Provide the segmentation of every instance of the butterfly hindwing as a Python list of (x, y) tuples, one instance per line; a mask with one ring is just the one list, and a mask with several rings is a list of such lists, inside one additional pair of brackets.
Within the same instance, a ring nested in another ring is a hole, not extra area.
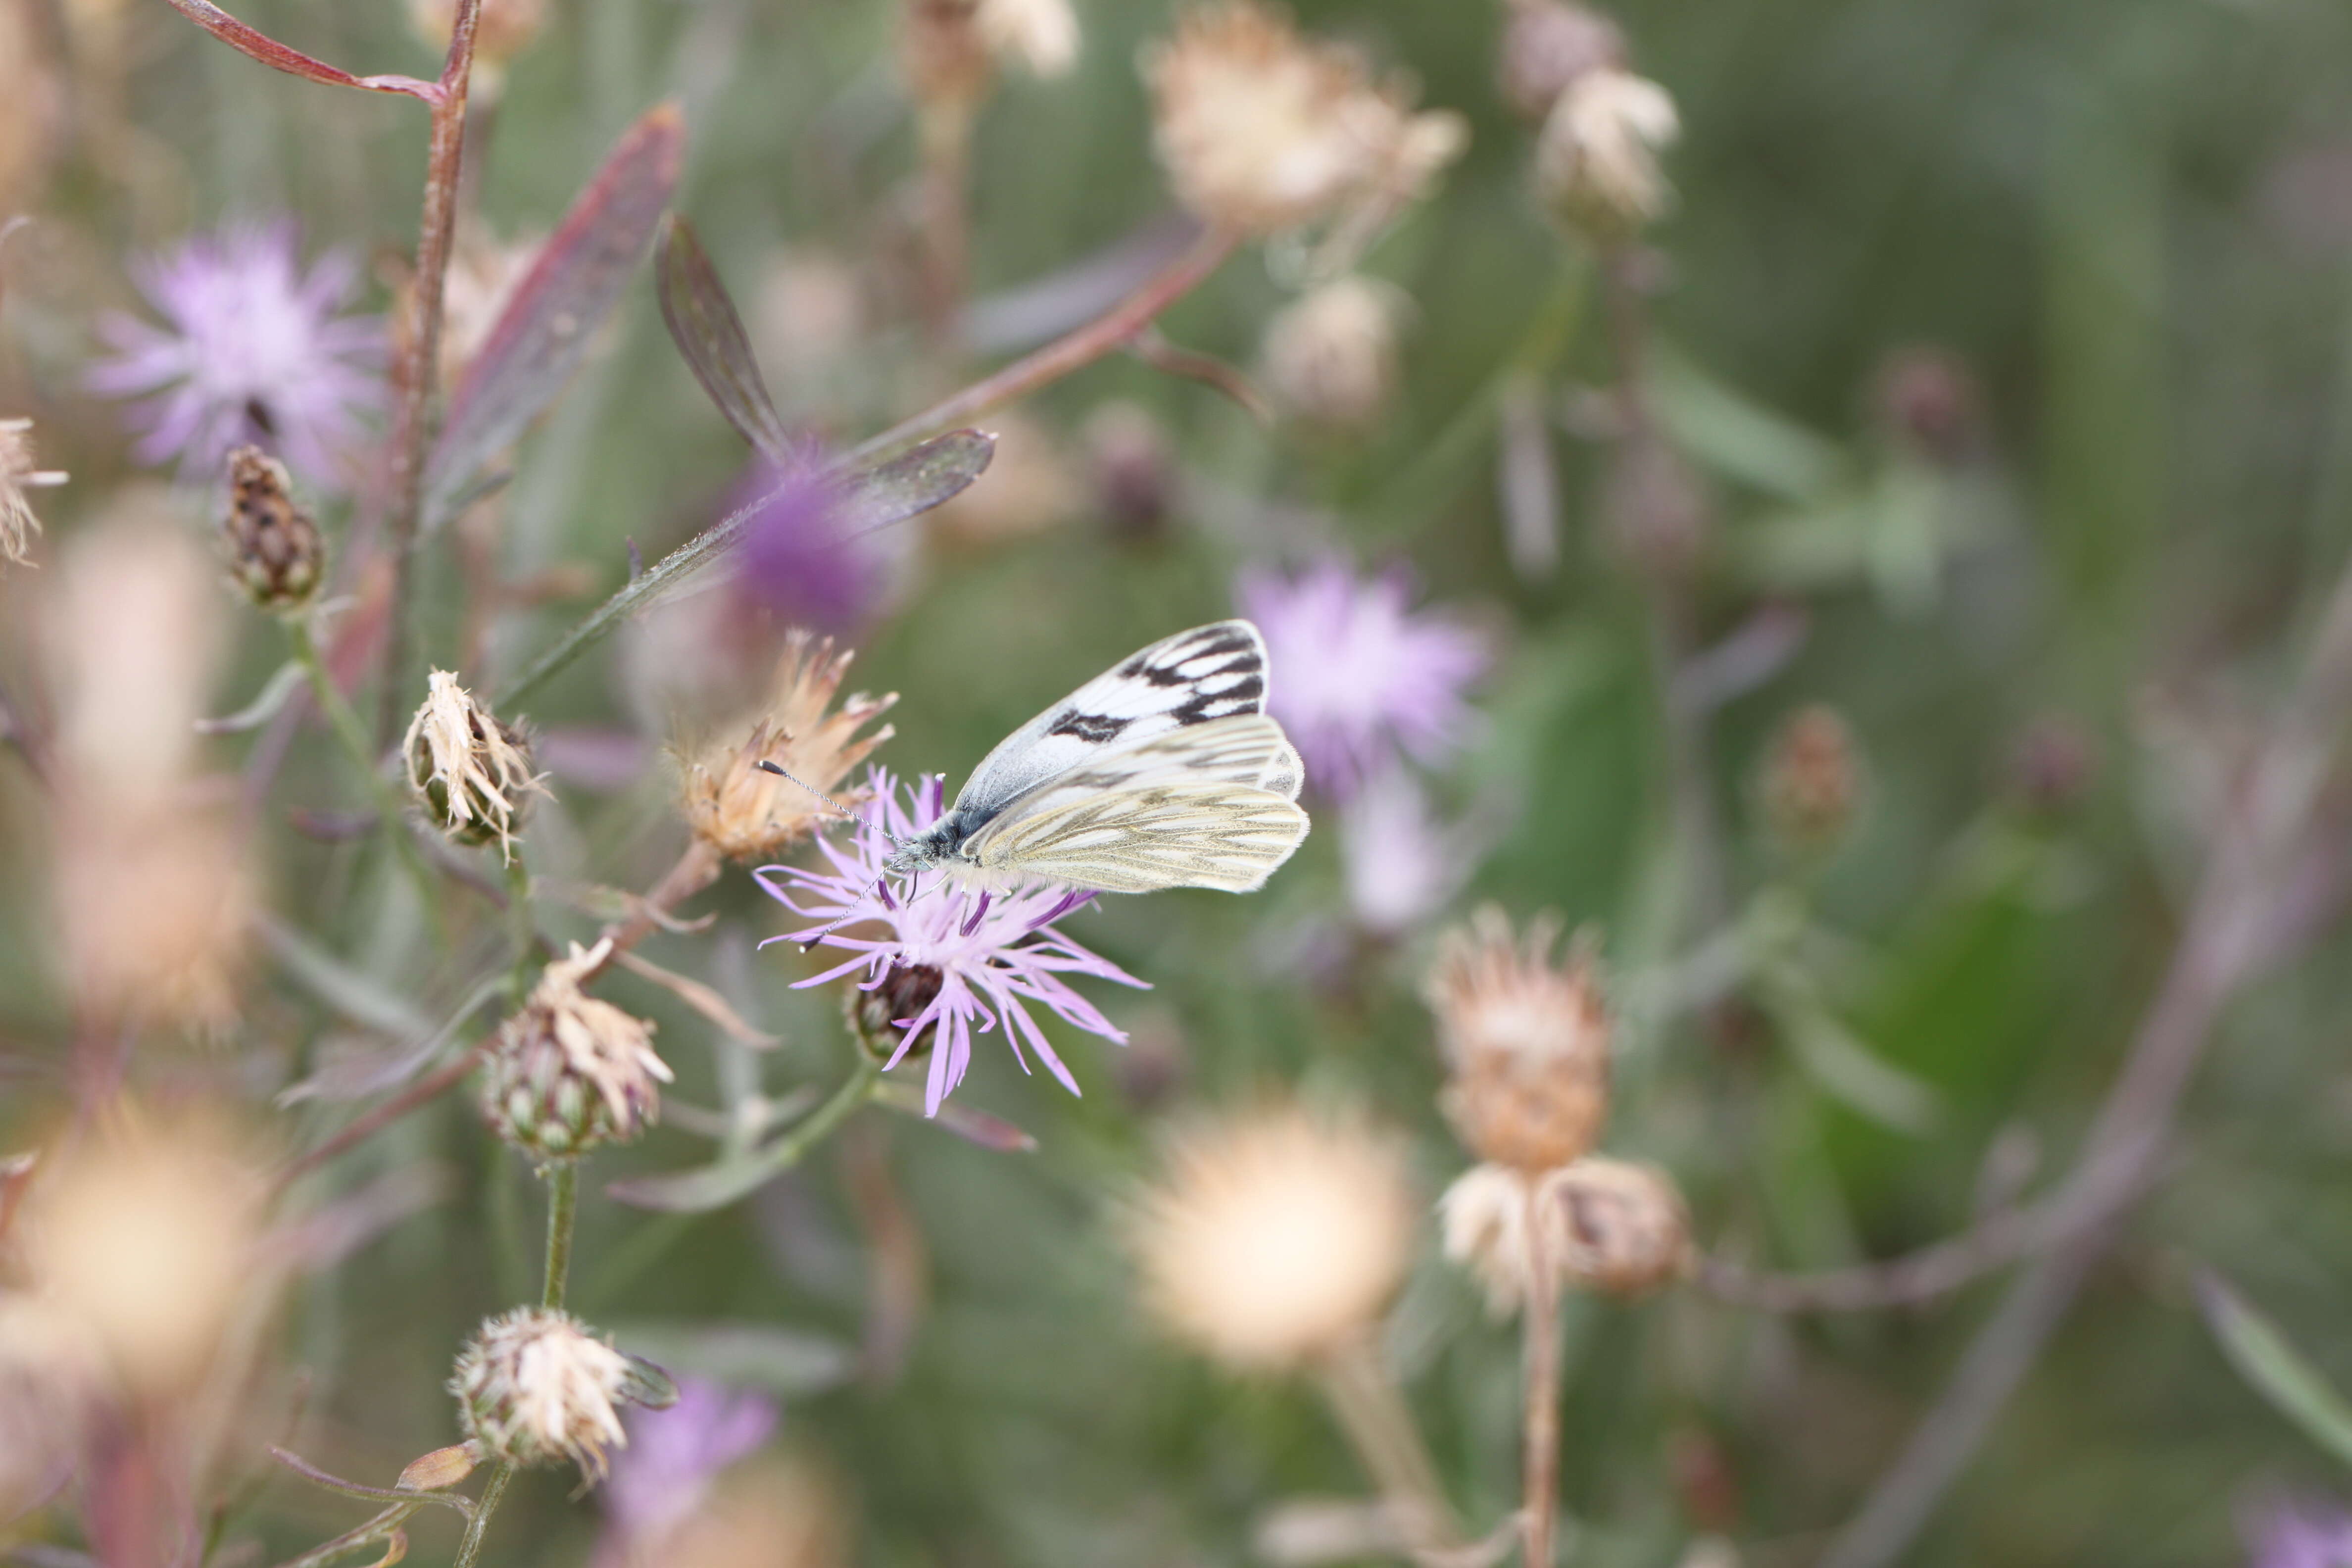
[(1024, 814), (973, 839), (966, 852), (982, 870), (1007, 878), (1043, 879), (1109, 892), (1142, 892), (1185, 885), (1240, 892), (1254, 890), (1295, 851), (1307, 831), (1308, 817), (1295, 803), (1276, 792), (1232, 783), (1152, 782), (1132, 787), (1087, 793), (1045, 810)]
[(1294, 799), (1302, 775), (1297, 753), (1276, 721), (1265, 714), (1245, 712), (1173, 731), (1136, 744), (1110, 749), (1040, 784), (1004, 805), (971, 837), (975, 846), (1022, 819), (1091, 795), (1163, 784), (1224, 784), (1268, 791)]
[(1112, 753), (1143, 746), (1171, 733), (1262, 710), (1266, 689), (1266, 651), (1256, 627), (1244, 620), (1227, 620), (1181, 632), (1135, 653), (1029, 721), (997, 745), (979, 764), (956, 799), (955, 811), (968, 821), (984, 822), (1037, 787)]

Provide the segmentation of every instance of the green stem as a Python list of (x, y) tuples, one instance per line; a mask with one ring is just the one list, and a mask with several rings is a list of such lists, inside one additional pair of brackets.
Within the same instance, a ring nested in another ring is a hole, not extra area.
[(577, 1208), (578, 1168), (576, 1161), (564, 1161), (553, 1165), (549, 1173), (549, 1227), (542, 1306), (551, 1309), (562, 1309), (565, 1300)]
[(475, 1568), (487, 1526), (514, 1474), (516, 1467), (510, 1460), (499, 1464), (487, 1483), (474, 1517), (462, 1540), (453, 1568)]
[(390, 1506), (362, 1525), (281, 1564), (278, 1568), (317, 1568), (395, 1533), (406, 1519), (425, 1506), (422, 1501)]
[(434, 877), (409, 834), (406, 823), (407, 802), (379, 763), (379, 755), (360, 719), (330, 673), (306, 620), (290, 616), (285, 623), (292, 649), (307, 678), (318, 707), (365, 782), (377, 812), (401, 861), (413, 879), (429, 918), (436, 908)]
[(529, 999), (533, 964), (539, 954), (539, 936), (531, 904), (531, 877), (520, 851), (509, 849), (506, 868), (508, 889), (507, 918), (514, 950), (509, 985), (513, 1005), (520, 1009)]

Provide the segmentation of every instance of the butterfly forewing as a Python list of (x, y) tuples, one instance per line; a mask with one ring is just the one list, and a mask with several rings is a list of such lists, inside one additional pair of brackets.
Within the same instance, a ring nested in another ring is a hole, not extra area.
[(971, 837), (976, 847), (1018, 820), (1090, 796), (1159, 784), (1217, 784), (1271, 790), (1287, 799), (1296, 795), (1298, 773), (1297, 756), (1277, 722), (1262, 713), (1237, 714), (1166, 733), (1133, 745), (1110, 749), (1040, 784), (1004, 805)]
[(1266, 689), (1265, 650), (1258, 630), (1246, 621), (1228, 620), (1179, 633), (1135, 653), (1028, 722), (995, 747), (974, 771), (956, 800), (956, 812), (984, 822), (1032, 790), (1113, 753), (1139, 747), (1178, 731), (1262, 710)]
[(1188, 885), (1239, 892), (1254, 890), (1295, 851), (1308, 828), (1307, 814), (1280, 794), (1236, 784), (1161, 783), (1082, 796), (1042, 812), (1025, 814), (972, 842), (968, 851), (982, 869), (1010, 878), (1033, 878), (1109, 892), (1141, 892)]

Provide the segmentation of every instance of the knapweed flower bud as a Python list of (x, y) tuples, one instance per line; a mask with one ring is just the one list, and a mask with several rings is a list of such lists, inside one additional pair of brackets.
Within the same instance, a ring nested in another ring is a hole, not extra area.
[(1503, 98), (1512, 109), (1531, 122), (1544, 122), (1569, 88), (1585, 74), (1600, 68), (1623, 68), (1628, 58), (1622, 32), (1612, 18), (1571, 0), (1509, 0), (1497, 62), (1497, 81)]
[(0, 419), (0, 559), (23, 565), (28, 559), (29, 541), (41, 528), (26, 495), (27, 489), (60, 486), (68, 481), (68, 474), (37, 468), (30, 435), (33, 423), (28, 419)]
[(521, 731), (497, 718), (458, 684), (455, 673), (434, 669), (428, 676), (428, 695), (413, 720), (403, 744), (410, 782), (434, 824), (454, 843), (473, 847), (497, 840), (503, 858), (512, 860), (512, 833), (520, 826), (532, 795), (549, 793), (532, 770), (528, 742)]
[(607, 1449), (627, 1446), (618, 1410), (625, 1404), (645, 1404), (642, 1367), (565, 1311), (528, 1306), (488, 1320), (460, 1353), (448, 1388), (458, 1403), (461, 1428), (490, 1457), (528, 1468), (572, 1462), (590, 1482), (604, 1477)]
[(674, 1076), (651, 1046), (654, 1025), (582, 991), (582, 981), (600, 969), (610, 954), (610, 938), (587, 950), (573, 943), (568, 958), (548, 963), (524, 1006), (502, 1024), (485, 1063), (480, 1101), (486, 1118), (502, 1141), (541, 1162), (572, 1159), (603, 1144), (630, 1142), (659, 1118), (659, 1087)]
[(1282, 1370), (1339, 1349), (1374, 1325), (1409, 1268), (1417, 1206), (1397, 1144), (1357, 1119), (1282, 1104), (1195, 1126), (1176, 1137), (1163, 1175), (1134, 1215), (1133, 1235), (1148, 1304), (1170, 1331), (1221, 1362), (1240, 1370)]
[(945, 972), (934, 964), (896, 963), (891, 966), (877, 987), (853, 986), (845, 994), (852, 1032), (863, 1050), (879, 1063), (889, 1063), (902, 1054), (918, 1059), (929, 1052), (937, 1038), (937, 1025), (927, 1026), (919, 1038), (905, 1042), (903, 1026), (925, 1015), (938, 999), (946, 983)]
[(1141, 66), (1154, 95), (1156, 147), (1181, 202), (1206, 224), (1255, 237), (1328, 220), (1362, 204), (1412, 197), (1466, 142), (1466, 129), (1457, 115), (1412, 112), (1402, 84), (1378, 84), (1357, 52), (1302, 38), (1283, 14), (1249, 0), (1223, 0), (1183, 14), (1171, 38), (1146, 49)]
[(228, 454), (228, 508), (222, 524), (222, 539), (233, 579), (257, 607), (276, 613), (297, 611), (310, 602), (322, 577), (325, 548), (313, 519), (294, 500), (286, 468), (255, 447), (240, 447)]
[(1475, 910), (1469, 925), (1442, 938), (1425, 993), (1439, 1023), (1441, 1047), (1451, 1079), (1441, 1103), (1465, 1145), (1480, 1159), (1528, 1173), (1564, 1166), (1591, 1150), (1601, 1135), (1608, 1111), (1611, 1029), (1591, 950), (1580, 942), (1559, 964), (1550, 957), (1561, 928), (1557, 915), (1539, 915), (1517, 940), (1502, 910), (1490, 905)]
[[(794, 628), (778, 659), (770, 699), (744, 740), (707, 748), (685, 765), (680, 808), (692, 832), (721, 855), (749, 863), (772, 862), (791, 846), (812, 836), (833, 811), (815, 792), (823, 792), (852, 808), (864, 794), (838, 791), (839, 784), (894, 731), (887, 724), (862, 736), (859, 731), (895, 703), (896, 693), (876, 698), (856, 692), (835, 709), (831, 705), (855, 655), (846, 650), (836, 653), (833, 642)], [(769, 762), (793, 776), (788, 780), (758, 765)]]
[(418, 1491), (438, 1490), (463, 1482), (479, 1464), (483, 1455), (481, 1446), (472, 1440), (430, 1451), (404, 1467), (396, 1481), (398, 1489)]
[(1543, 1178), (1536, 1197), (1549, 1222), (1558, 1224), (1559, 1262), (1564, 1283), (1622, 1297), (1643, 1293), (1681, 1277), (1690, 1258), (1688, 1216), (1679, 1189), (1670, 1175), (1655, 1166), (1592, 1156)]
[(1549, 113), (1538, 141), (1535, 176), (1538, 192), (1547, 207), (1570, 226), (1605, 241), (1621, 240), (1639, 232), (1670, 210), (1675, 195), (1659, 165), (1658, 153), (1679, 136), (1679, 119), (1672, 98), (1659, 84), (1612, 66), (1584, 72), (1569, 85)]
[(1792, 713), (1773, 734), (1762, 769), (1759, 787), (1767, 824), (1775, 839), (1785, 848), (1801, 854), (1821, 854), (1835, 847), (1852, 826), (1863, 792), (1863, 763), (1852, 731), (1834, 710), (1815, 703)]
[(1375, 422), (1392, 400), (1401, 378), (1398, 325), (1404, 301), (1393, 287), (1352, 274), (1319, 285), (1277, 314), (1266, 329), (1263, 358), (1267, 388), (1284, 412), (1307, 424), (1333, 431), (1360, 428)]

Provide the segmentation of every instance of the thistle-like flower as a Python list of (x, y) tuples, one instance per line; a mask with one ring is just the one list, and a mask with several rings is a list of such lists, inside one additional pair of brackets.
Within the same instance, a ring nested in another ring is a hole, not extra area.
[(822, 459), (812, 454), (782, 466), (765, 457), (753, 459), (725, 500), (723, 510), (729, 516), (749, 506), (753, 509), (732, 558), (737, 600), (788, 624), (841, 635), (866, 624), (887, 597), (897, 576), (895, 553), (906, 542), (896, 531), (854, 532), (843, 529), (838, 487), (825, 473)]
[[(788, 635), (764, 710), (740, 743), (713, 745), (685, 765), (681, 808), (693, 833), (721, 855), (745, 862), (772, 859), (814, 833), (830, 810), (814, 791), (835, 795), (837, 784), (894, 732), (887, 724), (863, 735), (858, 732), (896, 702), (896, 693), (877, 699), (856, 692), (833, 709), (834, 699), (855, 655), (845, 650), (835, 654), (832, 641), (796, 629)], [(770, 763), (792, 775), (790, 780), (760, 767)], [(849, 803), (862, 803), (863, 795), (851, 791)]]
[(499, 719), (458, 684), (454, 672), (430, 670), (427, 697), (415, 714), (403, 744), (410, 782), (436, 826), (453, 842), (472, 847), (497, 840), (504, 860), (512, 861), (512, 834), (520, 826), (532, 795), (550, 794), (532, 770), (528, 741), (520, 731)]
[(861, 993), (885, 993), (895, 984), (915, 1010), (886, 1020), (898, 1032), (885, 1068), (894, 1067), (919, 1044), (929, 1049), (925, 1112), (932, 1115), (969, 1068), (971, 1034), (1000, 1026), (1024, 1071), (1030, 1070), (1024, 1044), (1073, 1096), (1080, 1089), (1028, 1008), (1034, 1003), (1079, 1029), (1122, 1045), (1127, 1036), (1066, 983), (1065, 975), (1081, 974), (1145, 989), (1147, 984), (1072, 941), (1054, 922), (1091, 900), (1092, 893), (1024, 883), (1003, 891), (979, 891), (943, 883), (901, 898), (882, 877), (883, 865), (897, 845), (940, 817), (945, 804), (941, 780), (928, 776), (909, 798), (886, 771), (877, 768), (868, 775), (873, 807), (847, 837), (818, 839), (828, 871), (771, 865), (754, 873), (766, 891), (813, 925), (770, 940), (823, 943), (857, 955), (795, 987), (818, 985), (862, 970)]
[(604, 1478), (608, 1449), (626, 1447), (628, 1439), (619, 1415), (623, 1405), (665, 1405), (677, 1396), (666, 1379), (592, 1333), (580, 1321), (561, 1310), (526, 1306), (487, 1321), (458, 1357), (448, 1388), (457, 1401), (462, 1430), (493, 1457), (528, 1468), (572, 1462), (591, 1483)]
[(229, 499), (222, 527), (222, 539), (233, 579), (257, 607), (275, 613), (297, 612), (310, 601), (323, 575), (325, 547), (314, 520), (294, 500), (286, 468), (254, 447), (241, 447), (229, 454)]
[(1285, 412), (1311, 426), (1337, 431), (1360, 428), (1375, 422), (1394, 397), (1401, 377), (1398, 321), (1405, 301), (1392, 286), (1351, 274), (1319, 285), (1277, 314), (1266, 328), (1263, 355), (1268, 389)]
[(41, 529), (25, 492), (32, 489), (61, 486), (68, 480), (67, 473), (37, 468), (30, 436), (32, 421), (21, 418), (0, 420), (0, 560), (21, 564), (27, 563), (30, 538)]
[(583, 992), (581, 984), (610, 957), (610, 938), (587, 950), (573, 943), (568, 958), (548, 963), (525, 1005), (501, 1026), (485, 1064), (480, 1100), (485, 1116), (502, 1141), (542, 1162), (572, 1159), (603, 1144), (629, 1142), (659, 1118), (659, 1087), (674, 1076), (651, 1046), (654, 1025)]
[(100, 321), (99, 331), (116, 353), (89, 372), (89, 385), (104, 395), (143, 398), (127, 412), (142, 437), (135, 449), (142, 461), (177, 460), (190, 477), (215, 473), (231, 447), (251, 444), (281, 455), (312, 484), (343, 483), (363, 432), (363, 416), (381, 402), (382, 321), (338, 315), (358, 281), (357, 264), (347, 255), (331, 252), (302, 271), (290, 221), (193, 237), (173, 255), (148, 258), (133, 275), (168, 328), (117, 313)]
[(1517, 940), (1503, 911), (1490, 904), (1476, 910), (1467, 928), (1453, 931), (1442, 942), (1427, 984), (1428, 1001), (1439, 1022), (1442, 1047), (1450, 1077), (1444, 1107), (1465, 1144), (1480, 1159), (1533, 1173), (1565, 1166), (1592, 1150), (1607, 1117), (1611, 1030), (1591, 951), (1579, 944), (1559, 965), (1550, 958), (1561, 928), (1557, 915), (1539, 915)]
[(1538, 142), (1535, 178), (1540, 197), (1565, 223), (1606, 240), (1621, 239), (1647, 226), (1673, 208), (1674, 192), (1659, 166), (1658, 153), (1679, 137), (1680, 122), (1673, 99), (1661, 85), (1619, 68), (1606, 67), (1583, 72), (1567, 86), (1546, 121)]
[(2273, 1501), (2257, 1510), (2250, 1510), (2242, 1517), (2241, 1531), (2249, 1552), (2249, 1568), (2352, 1568), (2352, 1512), (2335, 1503)]
[(1244, 573), (1236, 584), (1235, 600), (1265, 637), (1271, 667), (1282, 672), (1267, 705), (1304, 755), (1310, 781), (1332, 798), (1343, 800), (1404, 753), (1432, 763), (1443, 758), (1470, 732), (1474, 718), (1462, 695), (1488, 662), (1485, 643), (1475, 632), (1441, 614), (1411, 611), (1412, 584), (1401, 571), (1363, 579), (1338, 558), (1324, 558), (1292, 578), (1263, 570)]
[(1812, 703), (1790, 715), (1777, 729), (1769, 743), (1757, 788), (1772, 837), (1785, 848), (1801, 854), (1822, 854), (1834, 848), (1851, 828), (1864, 792), (1862, 756), (1850, 726), (1832, 708)]
[(1156, 147), (1180, 200), (1207, 224), (1246, 236), (1266, 236), (1298, 227), (1376, 216), (1416, 196), (1466, 142), (1466, 127), (1457, 115), (1434, 111), (1415, 114), (1402, 83), (1376, 84), (1365, 61), (1354, 51), (1302, 38), (1285, 15), (1250, 0), (1223, 0), (1183, 14), (1171, 38), (1146, 49), (1141, 65), (1154, 96)]
[(1131, 1231), (1147, 1304), (1171, 1332), (1223, 1363), (1244, 1371), (1279, 1371), (1340, 1349), (1374, 1325), (1409, 1268), (1418, 1206), (1398, 1144), (1355, 1117), (1274, 1104), (1192, 1127), (1172, 1140), (1161, 1176), (1131, 1216)]

